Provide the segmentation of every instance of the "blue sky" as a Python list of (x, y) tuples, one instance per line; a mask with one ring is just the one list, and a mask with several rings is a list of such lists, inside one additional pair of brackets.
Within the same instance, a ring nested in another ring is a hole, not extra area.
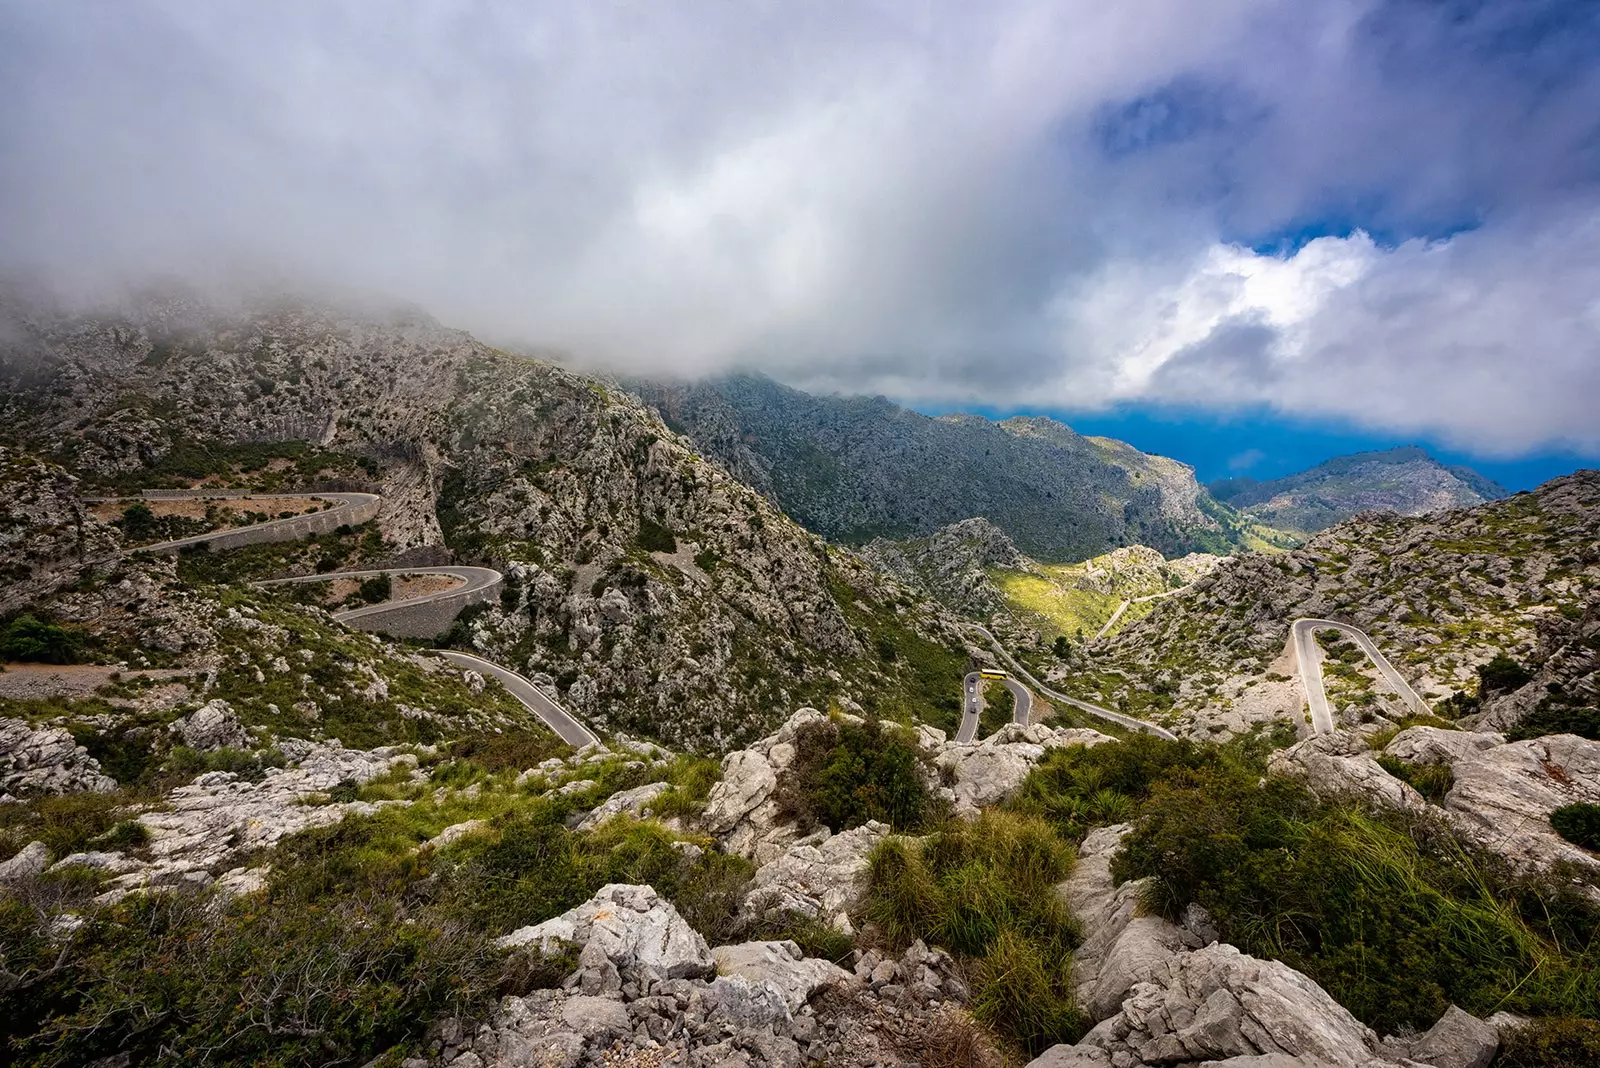
[(1600, 4), (1592, 0), (962, 0), (780, 0), (760, 4), (531, 0), (515, 4), (301, 0), (0, 0), (0, 272), (30, 274), (85, 302), (110, 298), (152, 277), (180, 279), (226, 296), (267, 286), (406, 302), (495, 343), (565, 350), (574, 362), (638, 374), (690, 375), (753, 367), (802, 388), (888, 395), (921, 405), (1051, 413), (1196, 462), (1207, 475), (1252, 446), (1285, 468), (1364, 444), (1426, 442), (1522, 485), (1569, 453), (1600, 456)]

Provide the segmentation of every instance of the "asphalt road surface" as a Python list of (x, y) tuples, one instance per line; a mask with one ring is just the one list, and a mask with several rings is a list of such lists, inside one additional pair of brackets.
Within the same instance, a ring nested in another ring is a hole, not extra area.
[(576, 747), (587, 745), (603, 745), (599, 737), (542, 690), (519, 674), (472, 654), (450, 650), (438, 650), (435, 655), (447, 658), (457, 665), (498, 679), (510, 693), (536, 714), (567, 743)]
[(1322, 676), (1323, 653), (1315, 638), (1315, 631), (1326, 629), (1335, 630), (1351, 638), (1377, 667), (1391, 688), (1413, 712), (1426, 714), (1432, 711), (1362, 630), (1351, 625), (1326, 619), (1302, 618), (1293, 623), (1291, 633), (1298, 671), (1305, 691), (1315, 733), (1332, 734), (1336, 728), (1327, 699)]
[[(984, 706), (982, 678), (980, 672), (970, 672), (964, 680), (963, 718), (955, 739), (959, 743), (969, 743), (974, 740), (979, 729), (982, 711)], [(1030, 721), (1032, 694), (1028, 689), (1014, 679), (1000, 680), (1010, 692), (1014, 700), (1013, 723), (1026, 726)]]
[(263, 586), (349, 579), (360, 580), (385, 575), (443, 575), (461, 579), (463, 583), (429, 594), (334, 612), (332, 617), (339, 622), (380, 619), (385, 613), (445, 599), (471, 594), (493, 586), (502, 579), (501, 573), (489, 568), (458, 566), (438, 566), (389, 569), (372, 569), (318, 574), (260, 581), (256, 585)]
[[(249, 527), (231, 527), (185, 538), (136, 547), (132, 552), (168, 552), (218, 540), (246, 529), (267, 531), (280, 527), (289, 527), (306, 518), (302, 514), (292, 517), (272, 520)], [(379, 502), (380, 498), (376, 494), (331, 492), (333, 493), (308, 493), (295, 495), (312, 499), (334, 501), (338, 506), (330, 512), (336, 513), (340, 510), (362, 504)], [(280, 499), (284, 494), (242, 498), (233, 500)], [(205, 491), (196, 491), (195, 497), (206, 497)], [(276, 540), (291, 540), (289, 537)]]
[(990, 631), (980, 625), (968, 624), (971, 629), (983, 635), (1002, 659), (1011, 667), (1014, 672), (1047, 698), (1062, 702), (1096, 717), (1118, 724), (1129, 729), (1144, 731), (1169, 740), (1176, 740), (1176, 735), (1154, 724), (1065, 695), (1045, 686), (1007, 652)]

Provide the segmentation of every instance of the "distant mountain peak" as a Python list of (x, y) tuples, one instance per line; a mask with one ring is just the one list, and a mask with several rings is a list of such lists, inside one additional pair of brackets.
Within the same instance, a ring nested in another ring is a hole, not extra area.
[(1504, 487), (1469, 468), (1442, 464), (1421, 446), (1409, 445), (1334, 457), (1307, 470), (1278, 479), (1264, 481), (1246, 477), (1221, 480), (1207, 486), (1215, 498), (1263, 522), (1282, 529), (1310, 534), (1365, 511), (1391, 511), (1408, 516), (1444, 509), (1466, 507), (1509, 496)]

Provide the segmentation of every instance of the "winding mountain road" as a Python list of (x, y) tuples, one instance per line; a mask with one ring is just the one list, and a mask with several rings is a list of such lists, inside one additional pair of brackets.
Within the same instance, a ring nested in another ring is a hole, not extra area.
[(986, 628), (977, 624), (968, 624), (969, 628), (984, 636), (998, 655), (1011, 667), (1014, 673), (1024, 679), (1036, 690), (1051, 699), (1062, 702), (1089, 714), (1129, 729), (1148, 732), (1168, 740), (1177, 740), (1176, 735), (1154, 724), (1068, 696), (1045, 686), (1007, 652), (995, 636)]
[(333, 612), (333, 618), (341, 623), (354, 624), (360, 629), (381, 629), (386, 616), (391, 617), (402, 611), (413, 611), (420, 606), (460, 600), (462, 606), (491, 598), (496, 594), (503, 577), (499, 571), (488, 568), (465, 566), (436, 566), (344, 571), (258, 581), (253, 584), (261, 587), (337, 580), (341, 579), (362, 580), (381, 576), (432, 575), (452, 577), (460, 580), (460, 584), (426, 594)]
[[(985, 703), (982, 695), (983, 679), (979, 671), (967, 673), (964, 680), (964, 694), (963, 717), (955, 738), (956, 743), (966, 744), (973, 742), (980, 727), (981, 715)], [(1028, 689), (1014, 679), (999, 680), (1010, 692), (1014, 700), (1013, 723), (1025, 726), (1030, 722), (1032, 695)]]
[[(259, 587), (348, 579), (361, 580), (380, 576), (437, 575), (459, 579), (459, 583), (435, 592), (334, 612), (333, 620), (365, 630), (428, 628), (438, 621), (437, 634), (466, 606), (495, 598), (504, 576), (495, 569), (467, 566), (445, 566), (355, 570), (258, 581), (252, 584)], [(300, 497), (335, 502), (335, 508), (138, 547), (130, 552), (174, 552), (203, 543), (228, 548), (242, 545), (295, 540), (308, 534), (327, 532), (346, 524), (357, 525), (375, 517), (383, 501), (378, 494), (332, 492), (294, 494)], [(460, 666), (493, 677), (569, 745), (605, 745), (597, 735), (540, 688), (516, 672), (472, 654), (450, 650), (436, 650), (431, 652)], [(282, 499), (285, 494), (228, 498), (241, 501)], [(202, 490), (176, 499), (215, 496)], [(403, 617), (413, 626), (395, 625)]]
[(451, 650), (437, 650), (433, 654), (447, 659), (459, 666), (495, 677), (515, 697), (536, 714), (567, 743), (578, 748), (588, 745), (604, 747), (599, 737), (535, 684), (518, 673), (472, 654)]
[[(324, 532), (346, 524), (354, 526), (373, 518), (381, 505), (381, 497), (372, 493), (331, 492), (294, 494), (299, 497), (334, 502), (335, 508), (272, 520), (244, 527), (234, 527), (134, 548), (130, 552), (168, 553), (203, 544), (233, 547), (237, 545), (297, 540), (309, 533)], [(281, 493), (256, 497), (233, 497), (228, 500), (280, 500), (289, 495)], [(203, 499), (215, 495), (197, 491), (185, 497), (161, 497), (152, 500)]]
[(1318, 618), (1301, 618), (1292, 623), (1291, 639), (1302, 684), (1305, 690), (1315, 732), (1319, 734), (1332, 734), (1337, 729), (1328, 703), (1321, 670), (1323, 653), (1315, 638), (1316, 631), (1327, 629), (1335, 630), (1349, 637), (1375, 665), (1393, 690), (1414, 713), (1427, 714), (1431, 711), (1428, 706), (1379, 650), (1365, 632), (1349, 624)]

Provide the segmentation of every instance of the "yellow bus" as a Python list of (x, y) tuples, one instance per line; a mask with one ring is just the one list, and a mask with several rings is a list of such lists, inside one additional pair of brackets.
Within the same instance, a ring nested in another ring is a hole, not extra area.
[(1008, 673), (1002, 670), (994, 669), (980, 669), (980, 676), (985, 679), (1005, 680), (1009, 678)]

